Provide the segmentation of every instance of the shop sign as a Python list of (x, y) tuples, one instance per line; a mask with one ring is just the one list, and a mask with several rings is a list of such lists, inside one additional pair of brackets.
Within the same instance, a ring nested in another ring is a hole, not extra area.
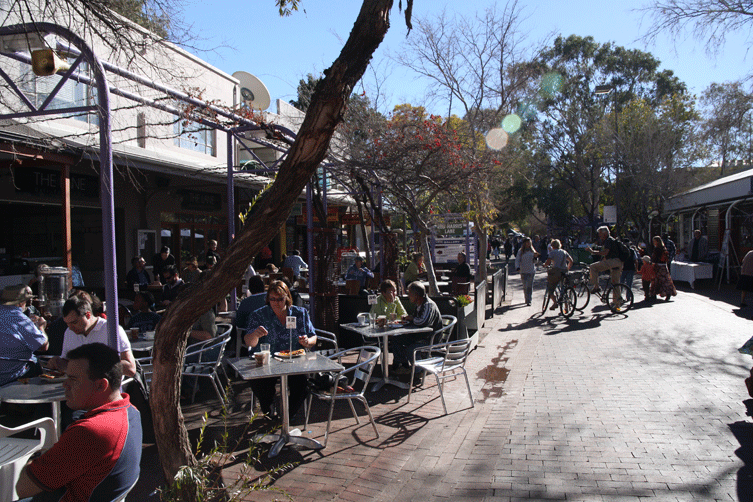
[(461, 214), (446, 214), (444, 215), (434, 215), (432, 218), (432, 222), (435, 226), (435, 234), (439, 236), (452, 237), (463, 237), (467, 228), (467, 221)]
[[(327, 208), (327, 223), (336, 223), (340, 222), (339, 207), (331, 207), (331, 206)], [(305, 226), (307, 223), (307, 212), (302, 207), (302, 214), (299, 216), (297, 216), (297, 224)], [(319, 220), (315, 212), (312, 221), (315, 223), (319, 223)]]
[(181, 197), (181, 208), (186, 210), (205, 211), (220, 211), (222, 208), (222, 198), (220, 194), (202, 192), (182, 189), (177, 192)]
[[(61, 172), (58, 170), (35, 168), (18, 167), (14, 169), (14, 180), (17, 192), (29, 193), (42, 196), (57, 196), (61, 194)], [(70, 190), (73, 197), (99, 198), (99, 178), (94, 176), (70, 173)]]

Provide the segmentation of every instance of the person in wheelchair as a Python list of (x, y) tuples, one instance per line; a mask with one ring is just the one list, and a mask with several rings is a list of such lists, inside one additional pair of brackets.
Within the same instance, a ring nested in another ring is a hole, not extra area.
[(585, 249), (593, 255), (601, 256), (601, 260), (590, 265), (590, 284), (592, 293), (599, 292), (598, 277), (599, 273), (605, 271), (610, 271), (611, 280), (612, 284), (618, 284), (623, 267), (623, 263), (619, 256), (619, 249), (616, 240), (610, 236), (609, 228), (606, 226), (601, 226), (597, 229), (598, 237), (598, 241), (601, 246), (599, 250), (592, 249), (590, 246)]
[(544, 265), (548, 270), (548, 275), (547, 280), (548, 282), (546, 294), (548, 294), (551, 302), (550, 310), (555, 310), (558, 306), (554, 293), (556, 287), (559, 282), (571, 267), (573, 263), (573, 259), (568, 252), (561, 248), (561, 242), (557, 239), (553, 239), (550, 244), (553, 250), (549, 253), (548, 258)]

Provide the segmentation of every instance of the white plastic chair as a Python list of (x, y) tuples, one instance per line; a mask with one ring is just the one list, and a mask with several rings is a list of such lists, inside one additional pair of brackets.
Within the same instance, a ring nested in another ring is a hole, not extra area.
[[(364, 393), (368, 385), (375, 365), (381, 353), (379, 348), (372, 346), (365, 346), (356, 348), (344, 350), (328, 357), (339, 360), (346, 359), (350, 356), (356, 356), (355, 364), (333, 375), (333, 380), (335, 384), (331, 390), (313, 390), (310, 396), (330, 402), (330, 407), (324, 442), (323, 444), (326, 448), (335, 402), (339, 400), (347, 400), (357, 424), (361, 424), (353, 404), (353, 399), (360, 401), (364, 406), (378, 439), (380, 436)], [(304, 429), (307, 429), (313, 398), (309, 403), (307, 408)]]
[(431, 345), (427, 347), (421, 347), (414, 350), (410, 384), (407, 402), (410, 402), (416, 368), (418, 368), (435, 375), (445, 413), (448, 414), (443, 393), (443, 379), (464, 375), (471, 403), (471, 407), (475, 407), (472, 393), (466, 371), (464, 367), (470, 349), (471, 339), (462, 339), (456, 341)]
[(230, 332), (232, 325), (218, 325), (218, 332), (224, 326), (224, 332), (215, 338), (190, 346), (186, 351), (184, 358), (183, 377), (195, 377), (191, 402), (195, 402), (195, 396), (198, 389), (198, 378), (208, 378), (211, 382), (218, 398), (224, 406), (228, 402), (218, 373), (218, 369), (225, 373), (222, 363), (225, 348), (231, 337)]
[[(0, 424), (0, 502), (9, 502), (18, 498), (15, 490), (15, 486), (22, 470), (30, 458), (36, 451), (49, 449), (58, 439), (57, 432), (52, 418), (42, 418), (15, 428), (6, 428)], [(39, 439), (24, 439), (7, 437), (31, 429), (38, 429), (40, 434)]]

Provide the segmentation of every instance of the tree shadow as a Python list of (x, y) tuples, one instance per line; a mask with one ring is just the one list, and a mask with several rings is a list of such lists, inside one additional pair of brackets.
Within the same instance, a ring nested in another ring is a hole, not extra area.
[[(737, 472), (737, 493), (739, 502), (753, 502), (753, 423), (739, 421), (728, 425), (730, 430), (740, 444), (740, 448), (735, 450), (735, 454), (743, 461), (744, 465)], [(748, 408), (750, 414), (751, 404), (753, 400), (749, 399), (744, 402)]]

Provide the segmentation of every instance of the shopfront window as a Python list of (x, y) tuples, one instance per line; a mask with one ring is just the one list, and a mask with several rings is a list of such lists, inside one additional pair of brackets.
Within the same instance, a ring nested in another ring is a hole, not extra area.
[(227, 219), (218, 216), (209, 218), (205, 215), (186, 213), (162, 213), (162, 234), (163, 238), (162, 245), (166, 245), (171, 247), (173, 255), (180, 261), (181, 267), (184, 262), (194, 256), (203, 264), (207, 247), (208, 239), (218, 240), (218, 251), (222, 255), (227, 246)]

